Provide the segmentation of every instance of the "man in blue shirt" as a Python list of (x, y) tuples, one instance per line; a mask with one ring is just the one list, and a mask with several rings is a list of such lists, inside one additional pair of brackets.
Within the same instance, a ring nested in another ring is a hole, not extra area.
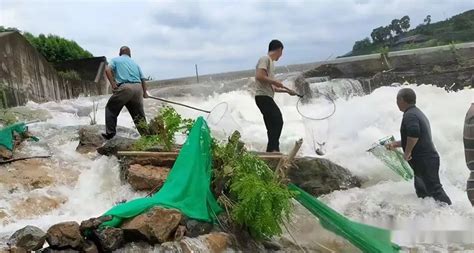
[(113, 90), (113, 94), (110, 98), (106, 106), (106, 133), (102, 134), (103, 137), (108, 140), (114, 137), (116, 133), (117, 118), (124, 106), (127, 108), (140, 134), (144, 135), (146, 130), (141, 128), (139, 123), (144, 121), (146, 124), (146, 120), (143, 105), (143, 98), (148, 98), (145, 78), (140, 68), (131, 58), (131, 53), (130, 48), (124, 46), (120, 48), (119, 57), (113, 58), (110, 62), (106, 69), (106, 74), (108, 79), (111, 84)]

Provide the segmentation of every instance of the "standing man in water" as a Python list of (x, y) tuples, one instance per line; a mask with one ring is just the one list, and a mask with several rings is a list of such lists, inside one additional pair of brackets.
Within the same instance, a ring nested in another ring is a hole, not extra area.
[(438, 201), (451, 205), (451, 201), (445, 192), (440, 182), (439, 175), (440, 158), (432, 140), (431, 130), (429, 120), (425, 115), (416, 105), (416, 94), (411, 88), (402, 88), (397, 95), (397, 103), (399, 110), (404, 112), (400, 130), (401, 136), (401, 140), (387, 144), (387, 148), (392, 150), (398, 147), (402, 147), (404, 151), (404, 158), (408, 161), (414, 172), (415, 176), (414, 181), (416, 193), (419, 198), (431, 197)]
[(263, 117), (267, 131), (268, 142), (266, 152), (279, 152), (279, 140), (283, 125), (282, 115), (273, 98), (275, 92), (284, 92), (293, 96), (298, 94), (296, 92), (286, 87), (279, 81), (274, 78), (274, 61), (278, 61), (283, 52), (283, 44), (278, 40), (273, 40), (269, 43), (268, 54), (259, 59), (256, 66), (256, 73), (255, 77), (256, 81), (256, 89), (255, 100), (258, 107), (263, 115)]
[(105, 113), (106, 123), (106, 132), (101, 135), (108, 140), (114, 137), (116, 133), (117, 118), (124, 106), (126, 107), (130, 114), (139, 133), (143, 135), (145, 130), (139, 127), (139, 123), (146, 120), (143, 105), (143, 98), (148, 98), (147, 89), (144, 76), (140, 68), (131, 58), (131, 50), (126, 45), (120, 48), (119, 57), (117, 57), (112, 59), (106, 69), (106, 74), (108, 79), (111, 84), (113, 90), (113, 94), (107, 102)]

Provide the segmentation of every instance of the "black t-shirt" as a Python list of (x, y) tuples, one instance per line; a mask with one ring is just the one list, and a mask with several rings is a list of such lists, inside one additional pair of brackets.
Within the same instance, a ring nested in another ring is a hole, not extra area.
[(401, 141), (403, 150), (405, 150), (407, 142), (407, 137), (419, 138), (412, 152), (412, 158), (421, 157), (427, 157), (425, 156), (437, 157), (438, 154), (434, 145), (432, 141), (431, 130), (429, 121), (421, 110), (415, 106), (410, 106), (404, 113), (402, 122), (400, 130), (401, 136)]

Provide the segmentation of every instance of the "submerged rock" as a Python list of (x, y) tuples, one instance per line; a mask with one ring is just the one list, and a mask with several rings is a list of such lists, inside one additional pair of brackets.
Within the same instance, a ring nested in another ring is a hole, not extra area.
[(128, 169), (127, 182), (131, 185), (134, 190), (139, 191), (149, 191), (156, 188), (158, 191), (164, 183), (169, 173), (170, 169), (162, 167), (156, 167), (151, 165), (147, 165), (143, 166), (138, 164), (132, 164)]
[(182, 218), (182, 214), (178, 210), (172, 209), (167, 209), (160, 207), (154, 207), (145, 213), (137, 216), (125, 222), (121, 227), (123, 229), (126, 242), (127, 241), (136, 241), (145, 240), (152, 244), (165, 242), (174, 239), (172, 238)]
[(318, 196), (329, 193), (336, 190), (342, 190), (360, 186), (361, 184), (359, 179), (354, 176), (346, 169), (326, 159), (309, 157), (295, 158), (294, 165), (290, 168), (288, 176), (291, 181), (296, 185), (314, 196)]
[(38, 250), (42, 248), (46, 240), (46, 233), (37, 227), (31, 226), (27, 226), (17, 231), (8, 239), (8, 244), (11, 247), (15, 247), (22, 248), (27, 251), (31, 251)]

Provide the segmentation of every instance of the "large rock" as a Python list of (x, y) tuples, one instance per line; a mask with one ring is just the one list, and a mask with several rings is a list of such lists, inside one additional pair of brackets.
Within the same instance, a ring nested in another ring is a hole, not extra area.
[(80, 226), (80, 230), (82, 234), (88, 233), (87, 232), (87, 231), (96, 229), (104, 222), (112, 220), (113, 217), (111, 216), (100, 216), (102, 217), (92, 218), (81, 222)]
[(111, 252), (120, 248), (124, 243), (124, 234), (122, 230), (123, 229), (111, 227), (107, 227), (107, 228), (94, 231), (95, 241), (97, 241), (97, 244), (101, 250), (101, 252)]
[(108, 155), (115, 154), (117, 150), (129, 150), (130, 145), (134, 140), (130, 138), (138, 138), (139, 136), (135, 130), (127, 128), (121, 127), (117, 127), (117, 135), (113, 139), (109, 140), (105, 146), (101, 148), (106, 141), (101, 134), (105, 132), (105, 126), (101, 125), (95, 125), (91, 126), (86, 126), (79, 129), (79, 143), (76, 151), (80, 153), (86, 153), (95, 152), (99, 147), (102, 154), (106, 154)]
[(118, 154), (117, 153), (117, 151), (122, 151), (133, 150), (133, 144), (137, 141), (134, 139), (126, 138), (124, 137), (118, 136), (108, 141), (102, 146), (97, 149), (98, 154), (109, 156)]
[(24, 249), (28, 251), (38, 250), (42, 248), (46, 239), (46, 233), (39, 228), (32, 226), (27, 226), (19, 230), (18, 230), (9, 238), (8, 243), (11, 247), (19, 247)]
[(294, 161), (294, 165), (290, 168), (288, 177), (293, 183), (314, 196), (317, 196), (329, 193), (335, 190), (341, 190), (356, 187), (360, 187), (360, 180), (354, 176), (346, 169), (334, 163), (329, 160), (320, 158), (305, 157), (303, 158), (298, 158)]
[(213, 228), (213, 223), (203, 222), (191, 219), (186, 220), (186, 236), (191, 237), (196, 237), (201, 235), (208, 234)]
[(209, 252), (216, 253), (221, 253), (226, 251), (231, 244), (231, 240), (229, 235), (225, 233), (221, 232), (215, 232), (217, 233), (213, 233), (206, 235), (202, 236), (209, 249)]
[(156, 243), (161, 243), (171, 240), (182, 218), (182, 214), (178, 211), (174, 209), (167, 209), (159, 207), (154, 207), (147, 212), (131, 219), (125, 222), (121, 227), (123, 230), (126, 241), (135, 241), (144, 240), (153, 244)]
[[(106, 140), (101, 136), (101, 130), (99, 126), (88, 126), (86, 127), (80, 128), (78, 132), (79, 134), (79, 143), (77, 148), (76, 149), (77, 152), (82, 153), (87, 153), (94, 152), (105, 143)], [(102, 127), (102, 131), (106, 130)]]
[(156, 188), (158, 190), (164, 183), (168, 175), (170, 170), (169, 168), (157, 167), (151, 165), (147, 165), (143, 166), (138, 164), (132, 164), (128, 169), (127, 182), (131, 185), (134, 190), (139, 191), (149, 191)]
[(80, 232), (80, 225), (76, 222), (62, 222), (64, 223), (59, 223), (49, 228), (47, 232), (47, 241), (51, 248), (55, 249), (70, 248), (78, 249), (85, 244), (83, 237)]
[(0, 146), (0, 160), (7, 160), (12, 158), (13, 156), (13, 152), (3, 146)]

